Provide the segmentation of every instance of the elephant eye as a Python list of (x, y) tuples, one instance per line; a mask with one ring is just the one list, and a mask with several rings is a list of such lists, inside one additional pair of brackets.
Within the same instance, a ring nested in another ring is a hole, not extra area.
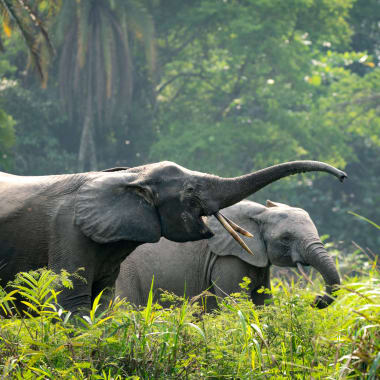
[(290, 235), (286, 234), (284, 236), (283, 234), (280, 238), (280, 239), (282, 243), (287, 245), (288, 244), (290, 243), (291, 239)]
[(201, 209), (202, 207), (201, 208), (201, 203), (198, 198), (195, 197), (190, 199), (190, 207), (193, 209)]

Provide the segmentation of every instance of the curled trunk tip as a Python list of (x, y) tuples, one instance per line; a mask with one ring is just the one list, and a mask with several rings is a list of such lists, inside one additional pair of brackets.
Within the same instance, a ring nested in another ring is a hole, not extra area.
[(336, 297), (336, 293), (339, 288), (339, 284), (332, 286), (330, 291), (326, 289), (326, 294), (322, 295), (317, 295), (311, 306), (319, 309), (322, 309), (327, 307), (333, 302)]

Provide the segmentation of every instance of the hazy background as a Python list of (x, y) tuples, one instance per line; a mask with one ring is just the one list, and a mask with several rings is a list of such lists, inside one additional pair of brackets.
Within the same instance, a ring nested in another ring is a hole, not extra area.
[[(378, 251), (380, 237), (375, 228), (347, 212), (354, 211), (380, 224), (379, 204), (380, 166), (380, 37), (379, 24), (380, 6), (377, 0), (134, 0), (30, 1), (30, 9), (42, 24), (31, 22), (30, 12), (14, 9), (17, 19), (10, 18), (4, 4), (13, 2), (9, 0), (0, 4), (0, 170), (23, 175), (39, 175), (103, 169), (115, 166), (131, 166), (162, 160), (171, 160), (191, 169), (213, 173), (222, 176), (235, 176), (281, 162), (299, 159), (312, 159), (325, 161), (347, 171), (350, 179), (343, 185), (327, 174), (296, 176), (280, 181), (260, 191), (252, 199), (263, 203), (267, 199), (305, 208), (310, 214), (322, 235), (329, 235), (328, 241), (350, 252), (356, 250), (351, 241)], [(55, 51), (46, 42), (41, 25), (45, 27)]]

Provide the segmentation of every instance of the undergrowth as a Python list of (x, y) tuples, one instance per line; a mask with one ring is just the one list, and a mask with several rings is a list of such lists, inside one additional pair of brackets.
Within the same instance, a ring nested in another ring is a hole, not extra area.
[[(207, 379), (322, 379), (377, 378), (380, 374), (380, 278), (375, 262), (367, 276), (345, 280), (334, 303), (322, 311), (310, 307), (316, 289), (303, 289), (296, 283), (287, 284), (279, 280), (273, 280), (273, 301), (265, 307), (255, 307), (243, 292), (221, 301), (219, 310), (209, 314), (202, 314), (199, 304), (175, 297), (173, 306), (165, 309), (149, 300), (147, 307), (137, 310), (125, 301), (119, 300), (112, 301), (105, 312), (96, 312), (102, 301), (101, 294), (96, 300), (90, 313), (83, 316), (73, 325), (74, 317), (56, 304), (57, 286), (71, 286), (66, 273), (59, 276), (47, 270), (19, 274), (13, 292), (0, 292), (0, 306), (9, 317), (0, 319), (0, 375), (2, 379)], [(8, 315), (15, 293), (23, 293), (25, 305), (30, 306), (29, 315)], [(247, 280), (241, 284), (243, 288), (247, 286)]]

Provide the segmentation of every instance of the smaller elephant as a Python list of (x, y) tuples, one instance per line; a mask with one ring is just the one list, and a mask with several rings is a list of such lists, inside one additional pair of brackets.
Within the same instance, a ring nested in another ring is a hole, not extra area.
[[(222, 210), (224, 216), (233, 220), (245, 229), (253, 233), (253, 238), (244, 238), (245, 242), (254, 254), (250, 255), (221, 227), (214, 217), (209, 217), (208, 224), (215, 235), (211, 239), (184, 243), (176, 243), (163, 238), (156, 244), (145, 244), (137, 248), (121, 265), (120, 273), (116, 282), (116, 295), (123, 297), (137, 305), (146, 304), (154, 274), (154, 292), (156, 300), (159, 294), (158, 289), (167, 290), (179, 296), (185, 295), (191, 298), (206, 290), (220, 297), (224, 297), (230, 293), (242, 291), (239, 285), (243, 277), (248, 277), (251, 281), (249, 290), (252, 301), (257, 305), (263, 305), (265, 300), (272, 296), (258, 289), (270, 288), (270, 265), (294, 267), (298, 266), (303, 275), (302, 265), (310, 265), (321, 273), (326, 283), (326, 295), (317, 297), (314, 304), (317, 308), (324, 308), (334, 300), (330, 296), (340, 281), (334, 262), (324, 248), (314, 224), (305, 210), (278, 203), (267, 201), (266, 206), (250, 201), (245, 200)], [(215, 300), (210, 298), (207, 302), (207, 309), (213, 309), (216, 305)]]

